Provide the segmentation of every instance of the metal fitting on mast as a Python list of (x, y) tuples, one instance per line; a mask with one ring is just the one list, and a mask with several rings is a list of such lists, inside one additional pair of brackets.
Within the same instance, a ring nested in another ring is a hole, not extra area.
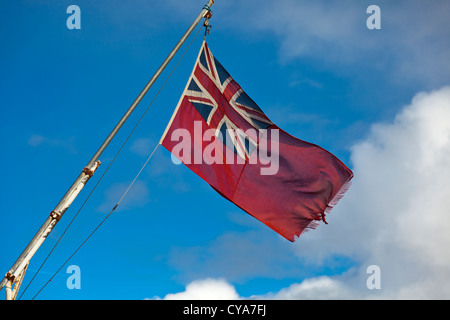
[[(208, 35), (209, 35), (212, 25), (209, 24), (209, 20), (212, 16), (212, 12), (210, 6), (206, 5), (202, 8), (206, 11), (204, 15), (205, 20), (203, 24), (203, 25), (205, 28), (205, 38), (207, 34)], [(214, 1), (211, 2), (214, 3)]]

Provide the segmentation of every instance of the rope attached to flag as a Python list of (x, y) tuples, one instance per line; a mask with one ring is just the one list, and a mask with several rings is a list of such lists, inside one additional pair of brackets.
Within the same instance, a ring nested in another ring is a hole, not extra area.
[[(154, 97), (146, 109), (117, 152), (114, 157), (97, 182), (79, 209), (61, 235), (30, 281), (25, 289), (20, 296), (19, 301), (27, 290), (46, 262), (70, 227), (89, 199), (120, 153), (131, 137), (160, 93), (187, 52), (198, 35), (201, 29), (201, 26), (187, 47)], [(33, 301), (40, 293), (52, 280), (59, 272), (81, 248), (100, 227), (110, 216), (116, 209), (134, 184), (155, 153), (160, 143), (158, 143), (140, 170), (117, 203), (105, 217), (87, 237), (60, 267), (32, 298)]]

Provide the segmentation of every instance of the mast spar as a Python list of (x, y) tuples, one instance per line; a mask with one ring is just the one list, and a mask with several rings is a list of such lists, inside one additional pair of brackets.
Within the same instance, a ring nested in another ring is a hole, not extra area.
[(211, 12), (210, 8), (215, 1), (209, 0), (209, 2), (204, 6), (199, 14), (163, 62), (135, 100), (131, 105), (105, 140), (69, 189), (49, 216), (11, 268), (6, 274), (0, 283), (0, 290), (5, 287), (6, 300), (15, 300), (22, 281), (30, 260), (69, 207), (98, 168), (100, 164), (99, 158), (103, 152), (112, 140), (160, 75), (198, 24), (202, 18), (206, 18), (205, 25), (207, 27), (207, 21), (211, 16)]

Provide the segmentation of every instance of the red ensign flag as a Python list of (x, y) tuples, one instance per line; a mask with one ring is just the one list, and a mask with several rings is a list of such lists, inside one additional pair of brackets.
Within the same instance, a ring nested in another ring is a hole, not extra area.
[(253, 100), (247, 95), (212, 54), (204, 41), (189, 81), (161, 140), (161, 144), (175, 157), (202, 178), (224, 197), (292, 242), (307, 228), (314, 228), (320, 220), (325, 221), (325, 213), (333, 207), (347, 189), (353, 174), (343, 163), (332, 154), (318, 146), (298, 139), (285, 132), (272, 123)]

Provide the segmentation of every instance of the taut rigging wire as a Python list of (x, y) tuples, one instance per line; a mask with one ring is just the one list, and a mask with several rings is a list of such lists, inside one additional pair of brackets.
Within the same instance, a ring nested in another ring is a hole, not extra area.
[[(32, 278), (20, 296), (19, 301), (23, 295), (31, 284), (46, 262), (70, 227), (91, 196), (122, 150), (131, 137), (138, 126), (141, 122), (151, 106), (154, 102), (177, 67), (198, 35), (203, 26), (201, 26), (183, 53), (148, 106), (119, 149), (85, 200), (61, 235)], [(69, 257), (32, 298), (33, 301), (40, 293), (52, 280), (57, 274), (70, 260), (110, 216), (115, 210), (131, 188), (156, 151), (159, 145), (159, 141), (158, 143), (138, 173), (128, 187), (120, 199), (107, 215), (77, 248)]]

